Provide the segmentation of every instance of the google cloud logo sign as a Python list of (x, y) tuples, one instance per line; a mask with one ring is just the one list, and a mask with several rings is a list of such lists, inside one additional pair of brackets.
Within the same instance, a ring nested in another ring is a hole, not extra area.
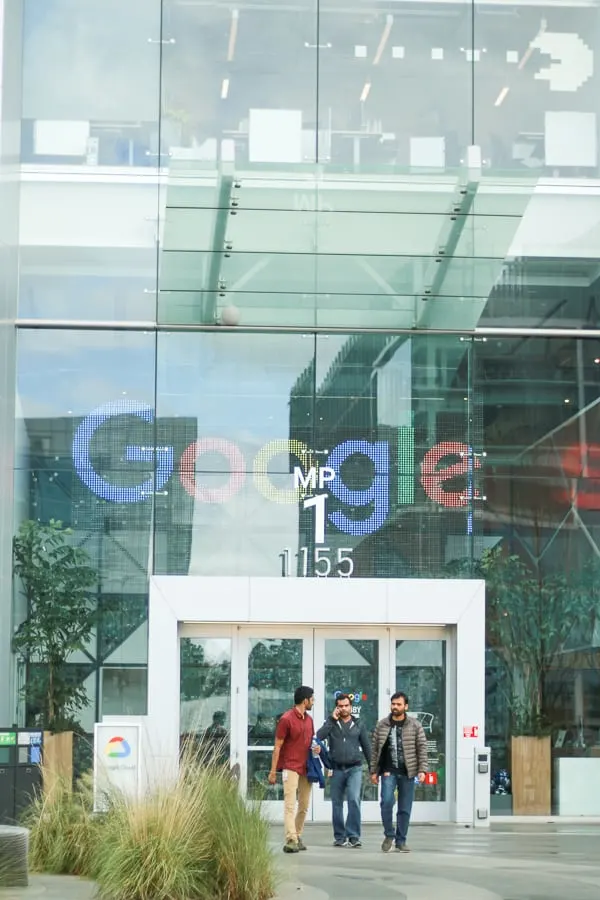
[(105, 751), (106, 756), (113, 759), (125, 759), (131, 755), (131, 747), (125, 739), (119, 736), (115, 736), (109, 740), (106, 746)]

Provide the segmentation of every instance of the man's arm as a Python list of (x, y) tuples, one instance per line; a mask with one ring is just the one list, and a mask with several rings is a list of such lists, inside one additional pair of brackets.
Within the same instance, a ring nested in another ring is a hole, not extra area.
[(371, 747), (370, 762), (370, 770), (371, 774), (376, 776), (379, 762), (380, 748), (379, 744), (380, 740), (378, 727), (376, 726), (373, 736), (373, 739)]
[(316, 734), (318, 740), (322, 741), (328, 738), (332, 730), (335, 723), (333, 716), (329, 716), (325, 721), (321, 727)]
[(272, 755), (271, 767), (269, 775), (269, 782), (274, 783), (276, 779), (278, 761), (279, 761), (280, 752), (284, 742), (284, 738), (276, 738), (275, 743), (274, 749)]
[(417, 723), (418, 727), (417, 729), (416, 742), (417, 762), (418, 774), (420, 774), (428, 772), (428, 760), (427, 739), (423, 728), (421, 724)]
[(367, 729), (363, 721), (360, 726), (359, 739), (360, 745), (362, 749), (368, 766), (371, 767), (371, 745)]

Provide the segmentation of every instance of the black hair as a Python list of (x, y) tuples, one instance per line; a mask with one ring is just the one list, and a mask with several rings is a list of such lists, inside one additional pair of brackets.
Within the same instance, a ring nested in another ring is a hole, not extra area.
[(300, 705), (305, 701), (309, 700), (313, 697), (314, 693), (313, 688), (308, 686), (302, 685), (297, 688), (294, 693), (294, 705)]
[(337, 706), (340, 701), (344, 701), (347, 700), (351, 703), (352, 703), (351, 699), (349, 695), (345, 693), (340, 693), (338, 694), (337, 694), (335, 699), (336, 705)]
[(403, 699), (406, 706), (409, 707), (409, 700), (407, 694), (398, 690), (397, 692), (393, 693), (390, 699), (392, 701), (400, 699)]

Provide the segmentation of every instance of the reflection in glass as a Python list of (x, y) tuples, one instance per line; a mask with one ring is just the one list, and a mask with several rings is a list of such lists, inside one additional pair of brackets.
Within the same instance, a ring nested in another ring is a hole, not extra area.
[(247, 788), (249, 797), (257, 799), (281, 799), (281, 784), (270, 786), (267, 780), (275, 738), (275, 729), (280, 716), (293, 705), (293, 693), (302, 682), (302, 663), (303, 641), (299, 639), (252, 638), (249, 642), (250, 650), (248, 658), (248, 775)]
[(199, 747), (220, 762), (227, 763), (230, 757), (231, 701), (231, 640), (227, 638), (182, 638), (180, 642), (180, 733), (183, 739), (193, 739)]
[(147, 700), (147, 667), (104, 667), (102, 671), (101, 704), (101, 716), (120, 715), (127, 715), (138, 716), (146, 714)]
[(396, 690), (406, 693), (409, 699), (409, 714), (415, 717), (422, 724), (427, 738), (429, 771), (437, 773), (438, 785), (420, 785), (416, 787), (415, 799), (423, 801), (445, 801), (447, 788), (446, 771), (446, 642), (437, 640), (396, 640), (395, 664), (396, 668), (395, 676)]
[[(350, 694), (352, 701), (352, 715), (364, 722), (371, 736), (378, 718), (379, 698), (379, 640), (345, 639), (325, 639), (325, 714), (330, 715), (335, 705), (336, 694), (343, 693)], [(376, 800), (378, 793), (377, 788), (370, 784), (367, 766), (361, 753), (363, 764), (363, 777), (362, 800)], [(325, 789), (325, 799), (330, 800), (330, 785), (327, 779)]]
[[(222, 575), (312, 577), (440, 577), (449, 558), (471, 556), (473, 536), (480, 530), (482, 421), (470, 377), (473, 343), (457, 336), (411, 337), (383, 334), (343, 335), (266, 334), (224, 331), (216, 333), (161, 333), (157, 339), (157, 421), (165, 446), (173, 447), (174, 469), (166, 490), (156, 495), (155, 572), (163, 574)], [(327, 487), (326, 508), (322, 517), (325, 542), (317, 542), (317, 510), (310, 495), (324, 493), (316, 480), (316, 466), (333, 466), (338, 475)], [(472, 468), (469, 447), (475, 447)]]

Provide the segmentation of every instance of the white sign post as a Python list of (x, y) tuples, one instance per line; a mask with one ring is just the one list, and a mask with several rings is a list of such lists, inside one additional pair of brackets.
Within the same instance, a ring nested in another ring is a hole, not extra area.
[(94, 727), (94, 811), (99, 812), (106, 810), (110, 796), (116, 794), (136, 800), (141, 797), (142, 775), (142, 727), (140, 722), (132, 722), (122, 721), (96, 723)]

